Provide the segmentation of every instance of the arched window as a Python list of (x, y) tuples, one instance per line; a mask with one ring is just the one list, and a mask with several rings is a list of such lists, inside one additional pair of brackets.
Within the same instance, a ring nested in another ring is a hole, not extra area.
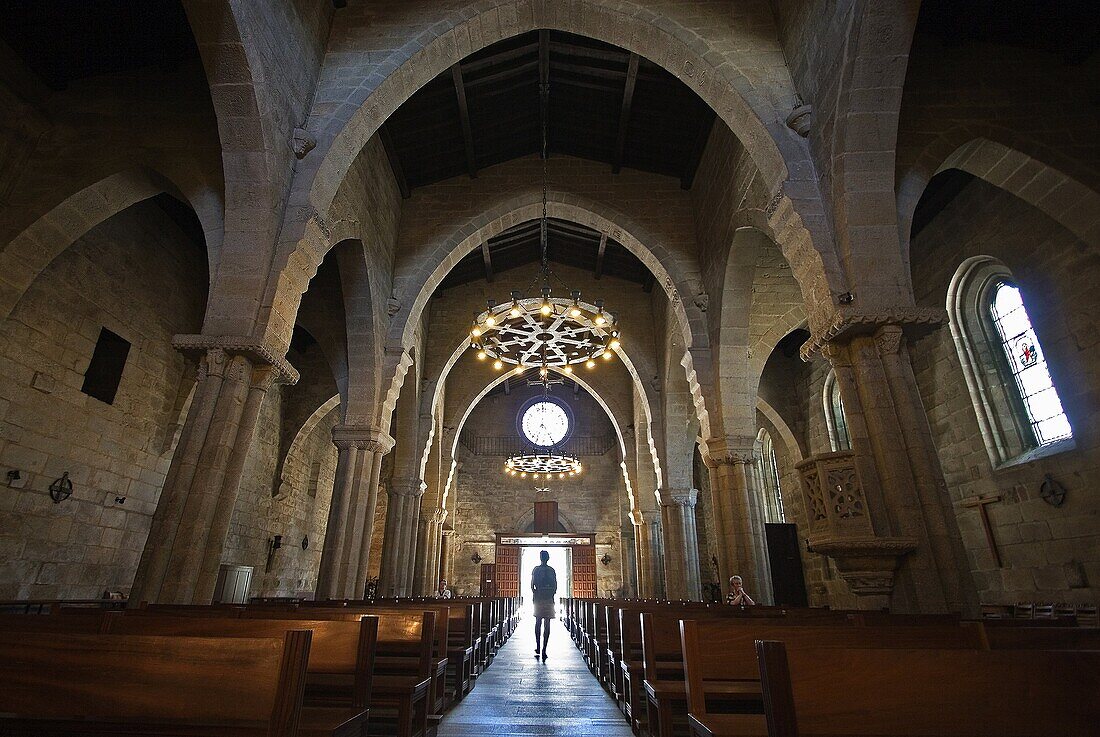
[(948, 298), (952, 334), (991, 461), (995, 467), (1028, 461), (1072, 447), (1072, 430), (1048, 368), (1045, 354), (1027, 311), (1021, 292), (1004, 263), (983, 256), (969, 259), (961, 265), (952, 282)]
[(852, 450), (839, 384), (836, 379), (835, 371), (831, 371), (826, 379), (823, 392), (823, 405), (831, 448), (833, 452)]
[(762, 428), (757, 436), (761, 443), (761, 474), (764, 492), (764, 509), (766, 522), (780, 523), (785, 522), (785, 517), (780, 478), (774, 445), (771, 437), (767, 430)]

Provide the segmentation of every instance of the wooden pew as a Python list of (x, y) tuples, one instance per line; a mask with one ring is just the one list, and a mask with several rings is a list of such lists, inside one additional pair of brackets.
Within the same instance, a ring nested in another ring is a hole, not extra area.
[(311, 707), (348, 706), (364, 712), (369, 706), (378, 632), (378, 617), (367, 616), (351, 621), (330, 620), (214, 618), (164, 615), (160, 616), (114, 616), (105, 618), (103, 632), (107, 634), (161, 636), (214, 637), (281, 637), (289, 631), (306, 629), (313, 633), (307, 668), (306, 697), (307, 719)]
[[(21, 632), (0, 634), (0, 732), (9, 737), (35, 737), (88, 734), (247, 737), (299, 737), (302, 702), (311, 637), (310, 631), (291, 631), (282, 638), (212, 638), (125, 636)], [(327, 732), (317, 731), (310, 733), (359, 737), (361, 723), (332, 723)]]
[(1092, 628), (1062, 627), (987, 627), (986, 634), (991, 649), (1069, 650), (1100, 650), (1100, 629)]
[[(770, 737), (798, 737), (864, 735), (883, 737), (1080, 737), (1095, 734), (1100, 715), (1100, 653), (1084, 652), (875, 649), (787, 648), (780, 642), (762, 641), (756, 647), (764, 692), (766, 733)], [(699, 731), (709, 736), (753, 734), (743, 722), (736, 731)]]
[(92, 614), (77, 616), (64, 616), (52, 614), (0, 614), (0, 633), (15, 632), (36, 632), (47, 633), (52, 632), (74, 634), (97, 634), (101, 631), (103, 618), (108, 615), (108, 610), (102, 610)]
[[(987, 646), (982, 625), (975, 623), (941, 626), (798, 626), (754, 623), (735, 623), (722, 619), (680, 621), (685, 677), (682, 694), (677, 695), (679, 684), (663, 683), (663, 709), (671, 711), (670, 715), (662, 714), (661, 718), (692, 715), (687, 721), (693, 734), (702, 734), (718, 725), (741, 725), (745, 720), (738, 715), (711, 712), (707, 702), (725, 702), (727, 711), (763, 713), (763, 697), (755, 654), (755, 643), (760, 640), (782, 640), (789, 648), (886, 649), (917, 649), (921, 648), (985, 650)], [(686, 702), (686, 714), (681, 705)]]
[[(380, 609), (371, 612), (378, 620), (377, 645), (371, 695), (369, 728), (372, 735), (380, 729), (392, 727), (398, 737), (414, 737), (427, 734), (427, 728), (432, 679), (432, 653), (436, 613), (429, 611), (416, 612)], [(365, 613), (339, 608), (326, 609), (322, 607), (287, 610), (259, 607), (245, 610), (246, 617), (263, 618), (359, 619)]]

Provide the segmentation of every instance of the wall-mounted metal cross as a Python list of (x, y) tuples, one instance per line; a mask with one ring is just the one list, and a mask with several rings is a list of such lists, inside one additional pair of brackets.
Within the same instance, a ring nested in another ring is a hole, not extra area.
[(991, 553), (998, 568), (1003, 567), (1001, 556), (993, 532), (992, 526), (988, 514), (987, 505), (1002, 501), (1002, 495), (978, 496), (961, 501), (961, 506), (968, 508), (978, 508), (983, 528)]

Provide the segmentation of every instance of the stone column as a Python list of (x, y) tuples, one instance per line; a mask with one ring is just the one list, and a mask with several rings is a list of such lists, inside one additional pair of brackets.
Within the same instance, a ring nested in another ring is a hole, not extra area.
[(698, 489), (661, 489), (660, 494), (664, 532), (664, 561), (666, 596), (670, 599), (702, 600), (695, 509), (698, 497)]
[(410, 557), (415, 554), (415, 534), (420, 498), (427, 486), (421, 479), (393, 478), (388, 491), (388, 499), (379, 589), (382, 596), (402, 596), (406, 590), (407, 574), (415, 563)]
[(414, 595), (423, 596), (430, 596), (437, 589), (440, 566), (442, 527), (447, 515), (446, 510), (436, 509), (429, 515), (421, 515), (419, 526), (416, 579), (414, 589)]
[(715, 503), (720, 583), (724, 592), (730, 575), (742, 575), (747, 591), (758, 592), (764, 584), (758, 562), (763, 556), (764, 543), (761, 527), (753, 527), (752, 511), (755, 506), (751, 497), (759, 492), (753, 483), (755, 476), (752, 466), (754, 455), (752, 438), (720, 438), (707, 441), (704, 461), (711, 470), (711, 491)]
[(411, 493), (407, 501), (404, 525), (404, 549), (403, 558), (404, 562), (403, 579), (399, 579), (399, 591), (401, 596), (413, 596), (413, 585), (417, 568), (422, 563), (422, 559), (417, 559), (419, 522), (421, 515), (421, 510), (426, 484), (422, 484), (419, 493)]
[(338, 449), (338, 459), (315, 597), (319, 599), (336, 598), (362, 598), (365, 589), (374, 516), (377, 503), (382, 456), (393, 448), (394, 440), (376, 428), (365, 426), (339, 425), (333, 428), (333, 441)]
[(943, 474), (912, 369), (901, 325), (882, 324), (836, 337), (823, 346), (823, 352), (835, 368), (858, 469), (863, 481), (875, 535), (882, 537), (896, 536), (915, 539), (918, 546), (901, 561), (889, 599), (894, 610), (930, 612), (953, 611), (976, 612), (977, 606), (973, 585), (966, 572), (969, 565), (961, 543)]
[(445, 527), (441, 530), (440, 553), (440, 566), (437, 575), (448, 580), (449, 583), (453, 584), (453, 571), (454, 529)]
[(244, 465), (253, 439), (257, 420), (265, 395), (276, 380), (293, 384), (298, 375), (283, 358), (275, 359), (271, 351), (247, 339), (199, 335), (177, 337), (176, 348), (200, 356), (194, 397), (162, 491), (131, 592), (133, 602), (209, 603), (213, 593), (230, 520), (235, 506)]

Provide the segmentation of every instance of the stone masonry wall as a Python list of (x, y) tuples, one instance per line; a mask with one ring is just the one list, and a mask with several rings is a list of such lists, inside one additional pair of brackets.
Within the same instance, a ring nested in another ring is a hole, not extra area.
[[(953, 503), (979, 495), (1002, 495), (1003, 500), (986, 507), (1005, 567), (995, 567), (976, 510), (957, 507), (958, 523), (971, 563), (974, 582), (982, 602), (1009, 603), (1021, 600), (1096, 602), (1100, 581), (1100, 496), (1094, 483), (1100, 464), (1096, 386), (1100, 380), (1100, 342), (1097, 337), (1096, 315), (1100, 313), (1099, 266), (1096, 253), (1038, 210), (983, 181), (975, 180), (912, 240), (912, 270), (918, 305), (944, 307), (949, 282), (963, 259), (977, 255), (993, 256), (1008, 265), (1021, 289), (1063, 405), (1074, 430), (1075, 449), (1043, 459), (998, 469), (991, 466), (950, 331), (946, 327), (913, 343), (910, 349), (915, 371)], [(1048, 473), (1068, 490), (1065, 504), (1057, 509), (1041, 500), (1038, 489)]]
[[(473, 454), (460, 443), (459, 450), (460, 468), (456, 476), (454, 493), (456, 497), (453, 585), (458, 593), (475, 594), (479, 589), (479, 568), (469, 559), (476, 549), (485, 563), (494, 562), (496, 533), (523, 531), (536, 501), (558, 501), (560, 519), (565, 521), (570, 532), (596, 533), (598, 560), (605, 552), (613, 558), (609, 565), (597, 564), (597, 585), (600, 595), (618, 591), (622, 584), (621, 572), (620, 509), (625, 492), (616, 444), (603, 456), (583, 456), (584, 471), (579, 478), (538, 482), (506, 476), (502, 472), (504, 457)], [(516, 432), (516, 417), (524, 402), (542, 389), (517, 389), (510, 394), (496, 393), (483, 398), (467, 420), (467, 432), (483, 435), (504, 435)], [(613, 432), (606, 414), (592, 398), (583, 391), (577, 396), (559, 391), (554, 394), (569, 404), (575, 414), (575, 432), (580, 435), (609, 435)], [(535, 486), (551, 488), (549, 492), (536, 493)]]
[[(197, 332), (201, 325), (207, 280), (204, 250), (190, 242), (159, 207), (149, 201), (137, 204), (95, 227), (50, 264), (32, 285), (10, 317), (0, 324), (0, 475), (18, 469), (21, 487), (0, 486), (0, 598), (100, 597), (105, 589), (129, 591), (174, 447), (179, 410), (176, 398), (190, 390), (184, 358), (170, 346), (173, 334)], [(80, 392), (98, 335), (104, 326), (132, 343), (117, 394), (111, 406)], [(55, 505), (47, 493), (50, 483), (67, 471), (73, 484), (73, 496)]]

